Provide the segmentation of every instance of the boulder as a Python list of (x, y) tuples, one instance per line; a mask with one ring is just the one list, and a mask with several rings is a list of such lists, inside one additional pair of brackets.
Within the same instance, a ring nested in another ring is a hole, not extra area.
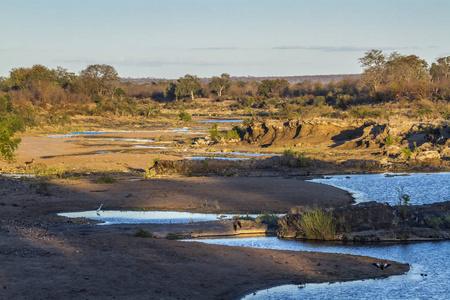
[(421, 161), (438, 160), (440, 159), (440, 155), (438, 151), (424, 151), (419, 153), (415, 156), (415, 158), (416, 160)]

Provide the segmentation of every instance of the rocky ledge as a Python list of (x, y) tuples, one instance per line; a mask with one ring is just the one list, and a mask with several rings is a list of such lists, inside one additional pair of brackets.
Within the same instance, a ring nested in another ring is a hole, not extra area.
[[(337, 207), (328, 212), (334, 221), (336, 226), (336, 234), (334, 240), (363, 242), (366, 241), (374, 242), (383, 241), (409, 241), (432, 240), (446, 240), (450, 239), (450, 201), (425, 205), (404, 207), (392, 206), (386, 203), (380, 203), (374, 201), (359, 204)], [(280, 220), (280, 227), (278, 231), (278, 236), (282, 238), (292, 238), (309, 239), (300, 226), (301, 214), (288, 214)]]

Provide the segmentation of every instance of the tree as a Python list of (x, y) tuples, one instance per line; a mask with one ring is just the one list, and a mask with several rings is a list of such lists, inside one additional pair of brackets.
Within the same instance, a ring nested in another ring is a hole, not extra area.
[(195, 100), (194, 96), (199, 93), (202, 87), (198, 77), (194, 75), (187, 74), (183, 77), (179, 78), (175, 88), (175, 94), (177, 98), (181, 97), (190, 96), (192, 100)]
[(220, 98), (222, 95), (222, 93), (226, 92), (230, 87), (231, 86), (231, 82), (230, 75), (225, 73), (222, 73), (220, 77), (214, 76), (211, 81), (209, 85), (210, 89), (216, 93)]
[(448, 57), (442, 57), (437, 59), (437, 63), (432, 63), (432, 65), (430, 69), (430, 73), (433, 82), (439, 82), (450, 79), (450, 56), (446, 56)]
[(364, 57), (360, 58), (359, 61), (363, 68), (364, 72), (362, 77), (363, 83), (371, 92), (376, 93), (378, 92), (383, 82), (386, 58), (383, 54), (381, 50), (373, 49), (367, 52), (366, 52)]
[(88, 94), (92, 95), (96, 94), (100, 96), (104, 94), (110, 94), (112, 97), (117, 86), (120, 81), (117, 71), (112, 66), (104, 64), (97, 64), (95, 65), (90, 65), (85, 69), (80, 72), (80, 78), (82, 82), (82, 86)]
[(15, 115), (0, 115), (0, 155), (4, 160), (12, 161), (14, 157), (14, 151), (17, 150), (18, 146), (21, 141), (21, 138), (14, 138), (15, 133), (18, 131), (23, 130), (24, 126), (23, 120), (19, 117)]
[(264, 80), (259, 84), (258, 88), (258, 92), (263, 95), (267, 97), (272, 93), (281, 93), (285, 91), (289, 86), (289, 82), (285, 79), (276, 79), (272, 80), (266, 79), (268, 80)]

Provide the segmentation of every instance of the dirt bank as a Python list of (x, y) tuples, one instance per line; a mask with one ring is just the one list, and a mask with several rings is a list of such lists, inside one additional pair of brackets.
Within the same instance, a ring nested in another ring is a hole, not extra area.
[[(333, 254), (279, 251), (210, 245), (172, 240), (133, 237), (132, 233), (138, 228), (134, 225), (109, 227), (85, 225), (83, 220), (70, 220), (54, 215), (58, 211), (72, 211), (94, 209), (102, 202), (106, 208), (188, 209), (195, 211), (216, 210), (216, 205), (209, 205), (210, 200), (217, 199), (221, 211), (236, 212), (277, 208), (282, 211), (296, 205), (319, 205), (347, 203), (351, 200), (347, 193), (334, 188), (324, 189), (324, 186), (291, 179), (255, 178), (204, 178), (200, 177), (141, 181), (119, 181), (114, 184), (99, 185), (91, 183), (88, 179), (55, 181), (47, 187), (51, 197), (34, 193), (38, 187), (30, 182), (1, 178), (0, 183), (1, 196), (0, 201), (0, 299), (90, 299), (162, 299), (231, 299), (240, 297), (255, 290), (281, 284), (362, 279), (404, 273), (410, 266), (396, 263), (386, 270), (381, 271), (370, 264), (376, 260), (372, 258)], [(146, 224), (145, 230), (157, 230)]]

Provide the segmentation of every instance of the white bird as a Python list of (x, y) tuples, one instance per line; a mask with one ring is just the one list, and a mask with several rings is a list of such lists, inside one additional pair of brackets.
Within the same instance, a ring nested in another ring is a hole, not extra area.
[(102, 208), (103, 204), (102, 203), (96, 211), (97, 215), (100, 215), (100, 212)]

